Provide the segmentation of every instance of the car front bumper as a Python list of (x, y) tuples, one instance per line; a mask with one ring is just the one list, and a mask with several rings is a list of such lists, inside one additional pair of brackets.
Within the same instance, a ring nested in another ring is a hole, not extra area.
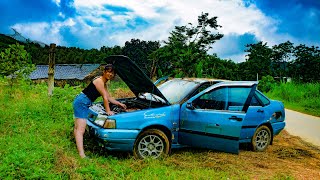
[(89, 129), (90, 134), (94, 136), (102, 146), (108, 150), (125, 151), (132, 151), (133, 149), (134, 143), (140, 131), (138, 130), (134, 130), (114, 129), (105, 129), (97, 126), (91, 123), (88, 123)]

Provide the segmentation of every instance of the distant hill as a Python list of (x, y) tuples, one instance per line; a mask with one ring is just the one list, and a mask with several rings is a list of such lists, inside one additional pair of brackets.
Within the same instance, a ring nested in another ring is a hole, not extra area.
[[(123, 48), (119, 46), (109, 47), (103, 47), (99, 49), (84, 49), (76, 47), (70, 47), (60, 46), (57, 44), (55, 51), (55, 63), (58, 64), (103, 64), (105, 58), (111, 55), (126, 55), (126, 53), (123, 53)], [(11, 35), (0, 34), (0, 52), (4, 51), (10, 45), (18, 43), (24, 46), (24, 48), (31, 56), (31, 60), (33, 64), (40, 65), (47, 65), (49, 57), (49, 46), (41, 42), (37, 41), (32, 41), (22, 36), (20, 33), (13, 29), (15, 33)], [(127, 50), (127, 54), (136, 54), (137, 49), (133, 48), (131, 53)], [(146, 51), (141, 49), (139, 52)]]
[(25, 44), (23, 43), (22, 43), (11, 37), (3, 34), (0, 34), (0, 50), (3, 49), (7, 48), (9, 45), (14, 44), (18, 42), (20, 44)]
[[(73, 47), (66, 47), (57, 45), (56, 50), (56, 56), (55, 60), (56, 64), (98, 64), (103, 61), (106, 56), (110, 54), (115, 54), (112, 48), (111, 48), (104, 52), (95, 49), (89, 50), (82, 49)], [(24, 49), (29, 53), (30, 53), (32, 62), (37, 65), (41, 64), (43, 65), (48, 64), (49, 52), (49, 46), (41, 42), (37, 41), (31, 41), (24, 37), (20, 33), (16, 32), (14, 35), (10, 35), (0, 34), (0, 53), (10, 45), (18, 43), (24, 45)], [(116, 53), (119, 54), (121, 53)]]
[(25, 43), (31, 43), (38, 44), (42, 47), (45, 47), (46, 45), (45, 43), (38, 41), (34, 41), (27, 38), (21, 35), (18, 31), (13, 28), (12, 29), (14, 32), (14, 34), (9, 34), (5, 36), (8, 36), (20, 42)]

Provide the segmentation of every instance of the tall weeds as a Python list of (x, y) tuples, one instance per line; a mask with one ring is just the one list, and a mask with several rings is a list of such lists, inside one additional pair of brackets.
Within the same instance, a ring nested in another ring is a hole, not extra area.
[(291, 108), (295, 110), (301, 111), (306, 113), (318, 116), (320, 116), (320, 83), (310, 83), (302, 84), (291, 82), (293, 83), (282, 83), (274, 87), (271, 91), (267, 93), (267, 95), (273, 98), (278, 99), (284, 101), (287, 108)]

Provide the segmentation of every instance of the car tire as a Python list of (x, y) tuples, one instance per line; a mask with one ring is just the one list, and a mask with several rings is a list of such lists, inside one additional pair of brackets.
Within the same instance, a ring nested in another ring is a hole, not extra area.
[(254, 135), (251, 142), (253, 151), (261, 152), (266, 150), (271, 141), (271, 133), (270, 129), (266, 126), (263, 125), (263, 126), (258, 127), (254, 134)]
[(163, 131), (156, 129), (148, 129), (140, 134), (135, 142), (134, 146), (133, 151), (134, 156), (139, 159), (153, 158), (154, 159), (165, 156), (169, 154), (170, 146), (169, 140), (168, 139), (166, 135)]

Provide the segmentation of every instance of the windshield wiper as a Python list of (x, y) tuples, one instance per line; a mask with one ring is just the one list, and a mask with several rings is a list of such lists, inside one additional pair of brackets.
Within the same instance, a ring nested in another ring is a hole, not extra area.
[(141, 98), (147, 99), (146, 95), (145, 94), (147, 93), (140, 93), (139, 92), (138, 97)]
[(156, 95), (152, 94), (151, 93), (152, 97), (156, 100), (156, 102), (164, 103), (162, 104), (166, 103), (164, 99)]
[(150, 102), (153, 101), (160, 103), (165, 103), (165, 100), (164, 100), (160, 97), (154, 94), (150, 93), (140, 93), (139, 92), (138, 97), (142, 99), (150, 100)]
[(156, 102), (160, 102), (160, 100), (155, 96), (157, 95), (151, 94), (150, 94), (152, 98), (151, 97), (151, 101), (153, 97), (153, 100), (154, 98)]

